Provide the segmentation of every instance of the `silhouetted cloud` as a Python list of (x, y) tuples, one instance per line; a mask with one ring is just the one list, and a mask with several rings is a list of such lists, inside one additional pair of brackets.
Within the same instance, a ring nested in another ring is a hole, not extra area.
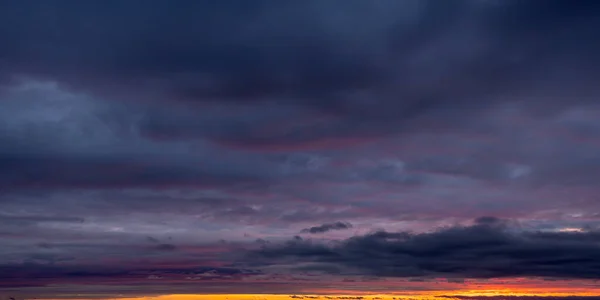
[(310, 234), (324, 233), (333, 230), (341, 230), (348, 229), (352, 228), (352, 224), (346, 222), (342, 222), (338, 221), (339, 222), (330, 223), (326, 223), (321, 225), (303, 229), (302, 228), (301, 233), (312, 233)]
[(434, 232), (414, 234), (403, 232), (389, 232), (381, 231), (361, 236), (352, 237), (340, 243), (328, 245), (308, 240), (294, 240), (282, 245), (266, 244), (256, 254), (268, 263), (271, 259), (275, 262), (300, 263), (310, 262), (336, 264), (368, 275), (400, 277), (437, 276), (458, 276), (464, 278), (501, 278), (519, 276), (570, 278), (599, 278), (600, 263), (599, 246), (600, 232), (534, 232), (522, 231), (497, 220), (486, 218), (477, 220), (474, 225), (444, 228)]

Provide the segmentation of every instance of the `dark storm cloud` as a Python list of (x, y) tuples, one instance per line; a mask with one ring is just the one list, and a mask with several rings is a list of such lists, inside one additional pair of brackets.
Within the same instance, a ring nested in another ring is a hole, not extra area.
[[(223, 185), (272, 180), (278, 175), (274, 165), (262, 162), (256, 155), (217, 158), (224, 149), (201, 145), (202, 151), (164, 142), (174, 139), (219, 141), (223, 146), (282, 146), (332, 138), (354, 143), (397, 132), (432, 129), (439, 121), (448, 126), (475, 126), (461, 117), (476, 108), (501, 99), (504, 94), (557, 83), (567, 91), (573, 82), (584, 84), (597, 77), (590, 68), (575, 68), (585, 61), (588, 66), (597, 59), (593, 25), (600, 23), (596, 1), (550, 1), (528, 5), (518, 1), (420, 1), (344, 2), (343, 9), (335, 2), (255, 1), (251, 3), (233, 0), (216, 3), (184, 1), (174, 5), (166, 1), (105, 1), (101, 2), (35, 1), (39, 5), (27, 5), (20, 1), (3, 1), (0, 5), (0, 40), (11, 41), (0, 50), (1, 76), (18, 76), (0, 91), (0, 108), (5, 123), (0, 123), (0, 186), (139, 186), (187, 184)], [(427, 161), (408, 164), (417, 169), (462, 173), (454, 168), (474, 168), (475, 176), (502, 177), (506, 172), (503, 164), (477, 162), (456, 167), (452, 156), (448, 165)], [(17, 88), (18, 79), (59, 81), (59, 88), (39, 88), (37, 94)], [(38, 120), (36, 124), (21, 123), (22, 114)], [(561, 165), (547, 173), (559, 174), (566, 168)], [(70, 111), (65, 120), (56, 121), (56, 115)], [(44, 104), (48, 97), (64, 100)], [(417, 123), (407, 127), (404, 122), (414, 119)], [(565, 158), (579, 157), (565, 151)], [(69, 86), (82, 93), (70, 94)], [(373, 174), (379, 180), (387, 174)], [(428, 124), (420, 127), (417, 119)]]
[[(593, 70), (583, 67), (597, 61), (598, 44), (593, 28), (600, 23), (598, 4), (593, 1), (546, 1), (542, 2), (457, 0), (453, 1), (383, 1), (375, 3), (360, 1), (329, 2), (315, 1), (184, 1), (174, 4), (167, 1), (36, 1), (37, 5), (16, 1), (2, 1), (0, 9), (0, 38), (8, 42), (0, 53), (3, 75), (40, 76), (61, 81), (86, 90), (136, 98), (158, 97), (208, 103), (232, 100), (237, 104), (262, 103), (268, 109), (274, 102), (296, 106), (328, 116), (324, 123), (312, 123), (314, 117), (306, 116), (303, 124), (276, 133), (237, 127), (209, 135), (218, 140), (251, 145), (307, 142), (311, 140), (344, 136), (369, 136), (399, 131), (399, 123), (425, 115), (455, 118), (456, 107), (469, 108), (479, 107), (507, 93), (528, 89), (539, 83), (532, 79), (535, 75), (556, 76), (538, 79), (545, 83), (572, 80), (563, 86), (593, 81)], [(144, 121), (142, 131), (148, 134), (181, 137), (202, 134), (202, 125), (192, 117), (178, 122), (167, 122), (157, 116)], [(563, 73), (570, 68), (578, 74)]]
[(308, 233), (312, 234), (323, 233), (334, 230), (341, 230), (348, 229), (352, 228), (352, 224), (346, 222), (342, 222), (338, 221), (339, 222), (330, 223), (326, 223), (321, 225), (303, 229), (302, 228), (301, 233)]
[(379, 232), (351, 238), (329, 246), (308, 240), (296, 239), (283, 245), (268, 244), (255, 254), (264, 259), (287, 263), (300, 262), (331, 263), (370, 275), (400, 277), (443, 276), (467, 278), (540, 277), (575, 278), (599, 278), (600, 270), (600, 232), (531, 232), (521, 231), (506, 222), (491, 218), (478, 219), (473, 226), (444, 228), (434, 232), (415, 234), (404, 232)]
[(135, 129), (139, 113), (128, 105), (102, 101), (81, 93), (71, 93), (55, 84), (25, 82), (10, 88), (0, 95), (0, 186), (6, 187), (37, 186), (47, 187), (78, 186), (82, 187), (135, 186), (186, 184), (201, 182), (207, 185), (230, 184), (234, 182), (254, 182), (271, 178), (272, 167), (261, 163), (259, 158), (249, 159), (243, 155), (235, 156), (228, 152), (204, 143), (195, 146), (172, 143), (153, 142), (142, 138)]

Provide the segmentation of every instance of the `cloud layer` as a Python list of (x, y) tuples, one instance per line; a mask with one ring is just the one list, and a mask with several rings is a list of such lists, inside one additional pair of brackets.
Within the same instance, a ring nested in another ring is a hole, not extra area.
[(600, 258), (598, 252), (600, 233), (596, 231), (584, 232), (535, 232), (519, 231), (494, 218), (480, 218), (473, 226), (444, 228), (434, 232), (415, 234), (404, 232), (389, 232), (381, 231), (361, 236), (356, 236), (332, 245), (327, 245), (299, 239), (281, 245), (273, 246), (269, 245), (256, 252), (257, 255), (275, 261), (282, 259), (282, 264), (313, 262), (316, 269), (321, 263), (325, 270), (332, 270), (337, 273), (342, 272), (358, 272), (365, 275), (400, 277), (500, 278), (521, 277), (531, 277), (597, 279), (600, 273)]
[[(333, 285), (349, 289), (406, 290), (459, 289), (460, 279), (539, 277), (580, 281), (575, 285), (590, 288), (584, 281), (600, 274), (597, 251), (600, 210), (598, 179), (600, 175), (600, 112), (598, 83), (600, 3), (592, 0), (549, 0), (541, 2), (468, 0), (296, 1), (179, 1), (177, 5), (162, 0), (132, 1), (4, 1), (0, 6), (0, 68), (0, 288), (23, 288), (52, 297), (43, 287), (75, 282), (84, 288), (94, 281), (123, 289), (161, 280), (166, 287), (192, 282), (219, 282), (220, 290), (255, 291), (267, 288), (282, 292), (331, 291)], [(457, 283), (434, 284), (418, 280), (435, 276), (448, 277)], [(210, 292), (211, 284), (204, 284), (196, 292)], [(247, 250), (264, 247), (248, 257)]]

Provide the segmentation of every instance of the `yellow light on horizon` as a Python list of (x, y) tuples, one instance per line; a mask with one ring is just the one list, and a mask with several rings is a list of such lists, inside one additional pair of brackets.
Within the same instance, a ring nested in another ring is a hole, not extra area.
[[(323, 300), (334, 299), (337, 297), (347, 297), (349, 298), (361, 296), (363, 300), (371, 300), (375, 299), (386, 300), (399, 299), (431, 300), (435, 299), (440, 300), (439, 296), (443, 296), (450, 297), (444, 299), (452, 299), (452, 296), (552, 296), (599, 296), (600, 292), (595, 289), (588, 291), (567, 291), (558, 289), (551, 291), (541, 287), (539, 288), (518, 290), (518, 289), (503, 288), (480, 290), (468, 290), (451, 292), (445, 291), (441, 291), (416, 294), (399, 293), (381, 294), (358, 294), (354, 293), (332, 294), (295, 294), (301, 296), (318, 297), (313, 299)], [(171, 295), (152, 296), (138, 297), (118, 298), (106, 299), (109, 300), (285, 300), (292, 300), (292, 294), (206, 294), (202, 295), (196, 294), (175, 294)], [(85, 298), (81, 298), (75, 299), (71, 298), (68, 300), (90, 300)], [(63, 300), (61, 299), (47, 299), (50, 300)]]

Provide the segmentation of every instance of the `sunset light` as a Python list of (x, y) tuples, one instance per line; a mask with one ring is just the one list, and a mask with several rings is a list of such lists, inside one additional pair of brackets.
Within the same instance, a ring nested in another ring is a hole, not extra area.
[(568, 300), (600, 300), (600, 0), (0, 0), (0, 300)]

